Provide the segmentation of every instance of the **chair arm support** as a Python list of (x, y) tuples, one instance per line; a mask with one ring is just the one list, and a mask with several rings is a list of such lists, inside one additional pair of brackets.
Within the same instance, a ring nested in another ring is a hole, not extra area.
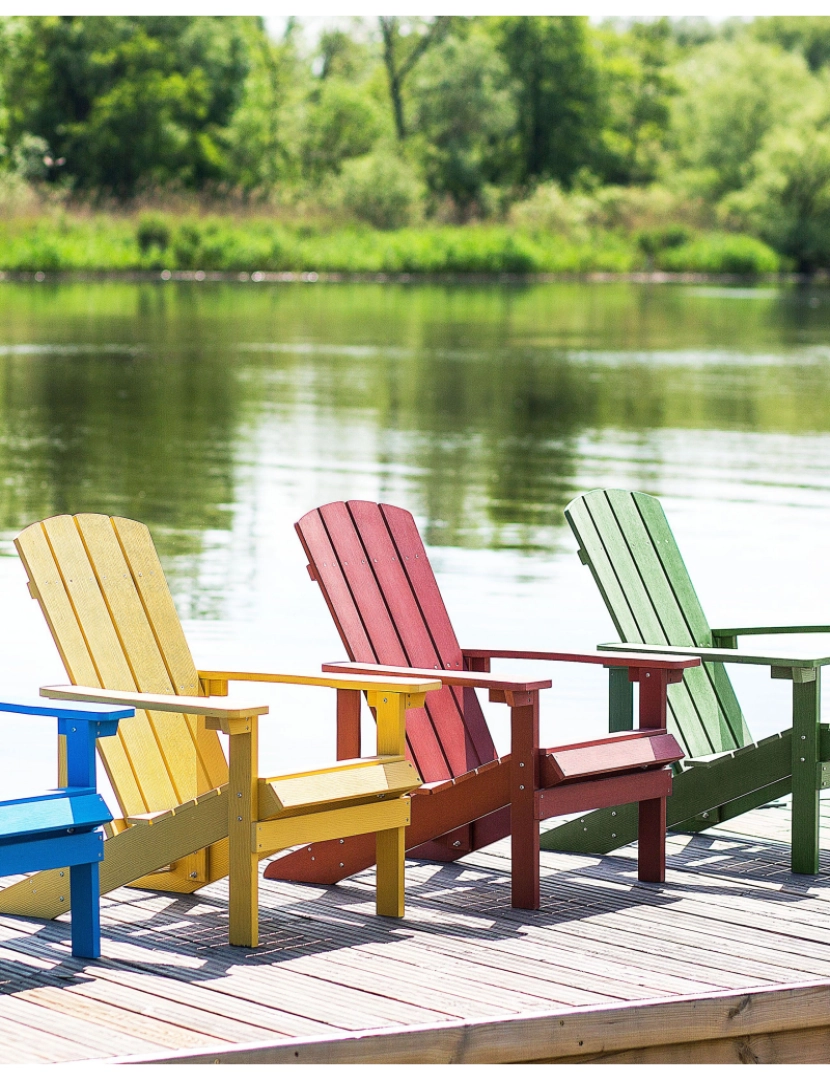
[(702, 661), (729, 663), (741, 663), (784, 668), (819, 668), (830, 664), (830, 656), (789, 656), (778, 654), (758, 654), (740, 653), (728, 648), (700, 648), (692, 646), (669, 646), (627, 642), (600, 644), (598, 650), (615, 650), (624, 649), (660, 657), (683, 656), (697, 657)]
[(67, 785), (63, 790), (81, 791), (87, 790), (94, 795), (96, 787), (96, 739), (117, 735), (119, 720), (133, 717), (135, 713), (132, 707), (115, 708), (105, 705), (86, 704), (82, 707), (56, 705), (52, 706), (41, 703), (0, 702), (0, 712), (57, 718), (59, 735), (64, 736), (66, 741)]

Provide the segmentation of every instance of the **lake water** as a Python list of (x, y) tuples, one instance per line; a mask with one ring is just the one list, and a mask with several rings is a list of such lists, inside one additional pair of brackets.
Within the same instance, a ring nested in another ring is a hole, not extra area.
[[(141, 518), (153, 532), (198, 666), (310, 671), (345, 654), (316, 585), (309, 581), (293, 524), (304, 512), (326, 501), (361, 497), (404, 505), (418, 520), (462, 646), (584, 649), (614, 638), (613, 627), (562, 515), (574, 495), (597, 486), (632, 487), (660, 496), (712, 624), (830, 623), (830, 293), (821, 287), (603, 283), (433, 285), (218, 282), (40, 283), (0, 282), (0, 563), (2, 695), (33, 694), (42, 683), (66, 681), (62, 666), (14, 551), (12, 537), (29, 522), (55, 513), (95, 511)], [(262, 770), (276, 773), (333, 757), (333, 693), (294, 689), (262, 692), (273, 708), (262, 736)], [(542, 733), (548, 745), (598, 734), (606, 727), (603, 670), (557, 665), (543, 701)], [(51, 723), (0, 718), (8, 787), (53, 782), (54, 734)], [(731, 669), (754, 736), (789, 725), (789, 684), (771, 681), (765, 669)], [(485, 705), (501, 750), (507, 750), (506, 709)], [(830, 650), (830, 640), (806, 642)]]

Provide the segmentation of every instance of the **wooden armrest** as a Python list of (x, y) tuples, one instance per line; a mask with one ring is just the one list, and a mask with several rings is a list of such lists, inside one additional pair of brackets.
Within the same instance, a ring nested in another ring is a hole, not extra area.
[[(678, 649), (678, 659), (645, 659), (641, 656), (631, 655), (619, 651), (615, 654), (597, 652), (579, 653), (544, 651), (494, 650), (462, 649), (462, 656), (471, 659), (488, 659), (495, 658), (518, 659), (597, 664), (616, 667), (663, 669), (675, 671), (698, 666), (700, 662), (695, 656), (684, 655), (684, 649)], [(442, 672), (442, 679), (446, 676), (447, 672)], [(624, 646), (617, 646), (618, 651)]]
[[(322, 664), (322, 670), (328, 672), (359, 673), (381, 673), (385, 676), (394, 676), (424, 679), (432, 676), (440, 679), (443, 684), (456, 686), (515, 692), (524, 692), (550, 688), (553, 683), (548, 679), (517, 679), (476, 672), (424, 669), (365, 664), (357, 662), (342, 661)], [(439, 682), (435, 688), (441, 687)]]
[(681, 647), (638, 643), (609, 643), (598, 645), (599, 650), (617, 650), (622, 649), (668, 657), (682, 655), (697, 657), (704, 661), (728, 663), (742, 663), (787, 668), (818, 668), (830, 664), (830, 656), (786, 656), (771, 654), (764, 655), (744, 653), (728, 648), (701, 648), (690, 646)]
[(256, 705), (222, 698), (218, 699), (203, 697), (146, 694), (135, 691), (130, 692), (66, 685), (40, 687), (40, 692), (43, 697), (60, 700), (87, 700), (119, 704), (137, 708), (224, 719), (242, 719), (251, 716), (268, 714), (268, 705)]
[[(242, 681), (316, 686), (328, 688), (411, 694), (421, 694), (440, 689), (444, 672), (413, 672), (407, 669), (401, 669), (401, 678), (377, 676), (370, 666), (368, 675), (360, 678), (355, 672), (334, 678), (321, 675), (219, 671), (199, 671), (199, 677), (206, 680), (227, 681)], [(378, 668), (379, 671), (393, 673), (399, 670)], [(328, 671), (328, 667), (324, 665), (323, 670)]]
[(1, 701), (0, 712), (39, 716), (79, 722), (96, 723), (126, 719), (134, 716), (134, 709), (130, 707), (114, 707), (101, 704), (89, 704), (85, 707), (57, 705), (51, 706), (38, 702), (30, 703)]
[(830, 633), (830, 625), (804, 625), (800, 626), (773, 626), (745, 627), (711, 628), (712, 638), (732, 638), (751, 635), (766, 635), (820, 633)]

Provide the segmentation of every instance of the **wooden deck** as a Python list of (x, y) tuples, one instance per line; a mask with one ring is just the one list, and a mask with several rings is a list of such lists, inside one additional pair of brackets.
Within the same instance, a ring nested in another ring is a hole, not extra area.
[[(784, 804), (754, 812), (704, 836), (670, 836), (667, 885), (638, 884), (632, 848), (603, 858), (543, 853), (543, 909), (532, 914), (511, 909), (507, 842), (448, 865), (411, 862), (407, 867), (407, 917), (402, 921), (375, 919), (371, 872), (329, 889), (261, 881), (261, 945), (255, 952), (227, 947), (227, 892), (219, 883), (190, 898), (121, 888), (102, 903), (103, 958), (83, 963), (69, 956), (68, 922), (43, 923), (0, 915), (0, 1063), (109, 1059), (147, 1061), (461, 1061), (575, 1060), (650, 1061), (829, 1061), (830, 1045), (830, 849), (822, 849), (822, 873), (815, 878), (792, 875), (788, 868), (789, 808)], [(830, 838), (830, 800), (823, 802), (823, 835)]]

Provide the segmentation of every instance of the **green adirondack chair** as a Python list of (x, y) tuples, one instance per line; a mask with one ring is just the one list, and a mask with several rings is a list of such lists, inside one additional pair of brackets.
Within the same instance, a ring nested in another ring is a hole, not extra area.
[[(795, 873), (818, 873), (819, 847), (819, 792), (830, 785), (830, 729), (819, 722), (821, 668), (830, 663), (830, 656), (775, 653), (736, 652), (739, 636), (830, 632), (830, 626), (710, 628), (659, 501), (643, 493), (618, 490), (595, 490), (570, 502), (564, 513), (579, 543), (579, 555), (594, 577), (622, 641), (606, 648), (699, 656), (705, 663), (685, 673), (684, 682), (669, 687), (669, 728), (689, 754), (676, 778), (667, 807), (668, 826), (683, 831), (697, 831), (734, 817), (792, 791), (792, 868)], [(772, 677), (793, 680), (792, 727), (754, 743), (724, 665), (735, 662), (769, 666)], [(636, 837), (636, 822), (627, 808), (620, 807), (612, 823), (610, 810), (598, 811), (547, 832), (542, 838), (543, 849), (606, 852)], [(612, 730), (624, 730), (632, 724), (631, 687), (611, 672)]]

